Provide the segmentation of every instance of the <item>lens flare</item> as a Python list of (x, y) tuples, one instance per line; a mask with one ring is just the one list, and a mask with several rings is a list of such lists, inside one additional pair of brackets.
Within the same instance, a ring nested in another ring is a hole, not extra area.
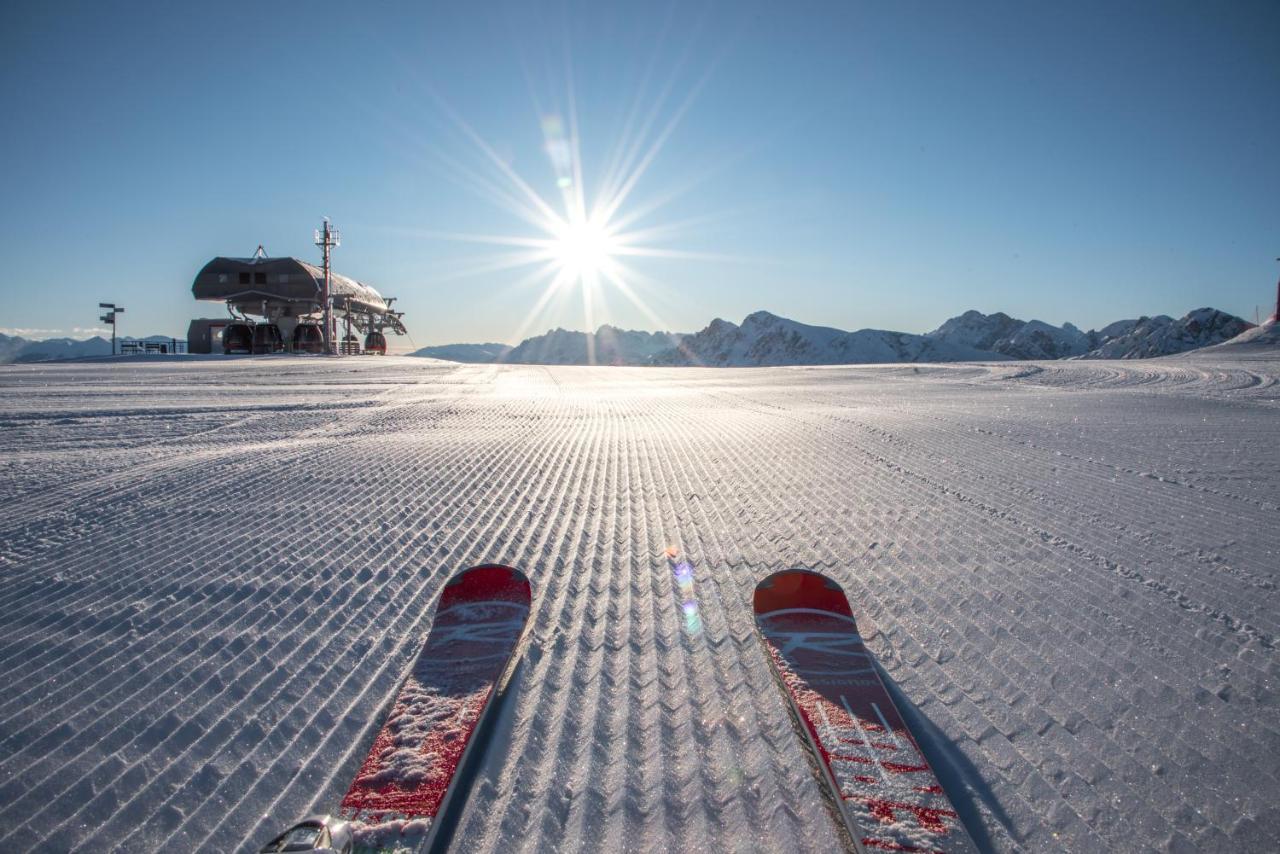
[(684, 618), (686, 632), (693, 637), (701, 633), (703, 627), (694, 585), (694, 571), (692, 565), (686, 561), (675, 562), (673, 557), (669, 557), (681, 599), (681, 611)]

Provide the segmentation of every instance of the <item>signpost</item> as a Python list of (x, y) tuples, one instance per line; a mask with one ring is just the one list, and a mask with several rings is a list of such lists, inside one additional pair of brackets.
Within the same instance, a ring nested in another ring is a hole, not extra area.
[(106, 309), (106, 313), (100, 316), (100, 321), (104, 323), (110, 323), (112, 327), (111, 350), (113, 357), (116, 353), (116, 314), (125, 312), (125, 308), (109, 303), (99, 303), (100, 308)]

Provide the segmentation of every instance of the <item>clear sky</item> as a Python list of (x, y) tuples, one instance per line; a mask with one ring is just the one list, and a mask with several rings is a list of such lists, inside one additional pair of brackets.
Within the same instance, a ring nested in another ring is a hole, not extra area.
[[(579, 187), (589, 209), (628, 190), (600, 228), (619, 232), (604, 250), (626, 287), (593, 275), (590, 323), (694, 331), (716, 316), (737, 321), (756, 308), (832, 327), (925, 331), (969, 307), (1090, 328), (1121, 318), (1215, 306), (1250, 318), (1274, 297), (1280, 251), (1280, 2), (726, 3), (244, 3), (40, 3), (8, 2), (0, 35), (1, 331), (41, 338), (95, 327), (100, 299), (126, 304), (122, 333), (184, 335), (188, 318), (221, 315), (222, 308), (190, 298), (192, 277), (211, 256), (268, 253), (317, 259), (311, 232), (327, 214), (343, 232), (334, 267), (400, 299), (414, 344), (506, 340), (557, 326), (587, 328), (581, 280), (564, 280), (544, 299), (564, 253), (529, 241), (547, 238), (534, 194), (560, 216)], [(551, 264), (506, 268), (517, 253), (550, 252)]]

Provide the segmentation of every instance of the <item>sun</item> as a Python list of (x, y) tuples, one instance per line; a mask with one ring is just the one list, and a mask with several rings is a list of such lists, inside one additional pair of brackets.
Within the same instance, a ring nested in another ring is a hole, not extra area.
[[(507, 287), (510, 294), (532, 287), (541, 291), (509, 339), (518, 340), (549, 311), (568, 311), (571, 296), (580, 296), (583, 323), (589, 331), (595, 329), (597, 317), (611, 312), (608, 300), (618, 294), (658, 329), (672, 328), (649, 304), (652, 295), (662, 293), (663, 283), (644, 274), (636, 265), (657, 259), (738, 262), (736, 257), (661, 246), (666, 241), (685, 238), (686, 229), (711, 219), (705, 215), (680, 221), (655, 220), (662, 208), (693, 190), (704, 176), (698, 175), (642, 201), (632, 197), (701, 88), (701, 82), (689, 89), (684, 100), (664, 117), (669, 93), (680, 90), (675, 72), (656, 97), (644, 90), (637, 94), (619, 137), (594, 171), (584, 168), (572, 73), (568, 73), (563, 112), (556, 97), (545, 111), (536, 97), (534, 107), (539, 112), (543, 146), (551, 168), (545, 184), (531, 183), (516, 170), (512, 157), (494, 147), (440, 97), (433, 98), (453, 122), (461, 137), (470, 143), (486, 170), (437, 150), (448, 177), (522, 221), (521, 233), (419, 232), (434, 237), (505, 248), (501, 253), (491, 252), (462, 264), (455, 276), (488, 275), (525, 268), (529, 269)], [(594, 364), (593, 337), (587, 337), (587, 361)]]
[(605, 223), (586, 217), (576, 217), (556, 223), (549, 248), (552, 258), (567, 277), (573, 279), (588, 279), (597, 277), (612, 267), (614, 256), (620, 247)]

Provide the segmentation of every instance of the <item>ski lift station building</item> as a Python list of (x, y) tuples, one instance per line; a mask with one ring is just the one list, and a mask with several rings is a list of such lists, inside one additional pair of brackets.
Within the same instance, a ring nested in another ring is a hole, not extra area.
[[(196, 276), (191, 290), (195, 299), (225, 303), (230, 317), (193, 319), (187, 332), (190, 353), (298, 352), (323, 352), (322, 332), (324, 272), (320, 267), (293, 257), (270, 258), (260, 249), (252, 258), (217, 257), (208, 262)], [(392, 298), (385, 298), (369, 285), (330, 271), (330, 298), (339, 330), (348, 323), (364, 334), (363, 352), (386, 353), (384, 330), (405, 334), (400, 312), (391, 311)], [(340, 352), (361, 352), (360, 341), (352, 335), (342, 336)]]

